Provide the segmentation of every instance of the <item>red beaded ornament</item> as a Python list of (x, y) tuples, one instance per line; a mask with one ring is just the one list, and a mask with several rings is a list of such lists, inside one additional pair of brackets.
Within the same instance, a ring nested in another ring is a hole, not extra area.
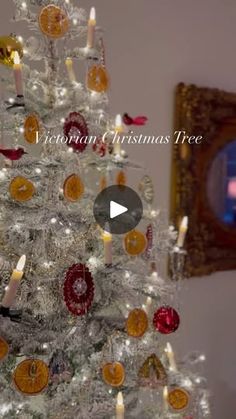
[(86, 314), (91, 306), (94, 296), (94, 285), (92, 276), (89, 270), (85, 265), (81, 264), (73, 264), (68, 270), (65, 277), (64, 288), (64, 299), (67, 307), (70, 312), (78, 316)]
[(86, 148), (88, 144), (87, 145), (88, 129), (87, 124), (84, 118), (80, 113), (76, 112), (73, 112), (69, 114), (69, 115), (66, 119), (64, 125), (64, 134), (67, 139), (67, 143), (66, 141), (67, 146), (72, 147), (74, 151), (82, 153)]
[(176, 310), (171, 307), (167, 306), (161, 306), (155, 313), (153, 318), (153, 322), (154, 326), (160, 333), (165, 334), (169, 334), (174, 332), (178, 329), (180, 322), (180, 320), (179, 315)]
[(95, 143), (93, 144), (92, 148), (95, 153), (101, 157), (104, 157), (106, 155), (107, 151), (107, 143), (101, 138), (97, 138)]
[(148, 260), (150, 258), (153, 245), (153, 228), (151, 224), (150, 223), (147, 227), (146, 236), (147, 242), (147, 246), (145, 252), (145, 256)]

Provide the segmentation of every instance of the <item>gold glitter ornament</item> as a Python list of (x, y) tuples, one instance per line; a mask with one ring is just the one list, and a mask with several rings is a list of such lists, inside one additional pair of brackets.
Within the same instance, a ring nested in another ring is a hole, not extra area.
[(7, 66), (12, 67), (13, 67), (14, 63), (14, 52), (18, 52), (18, 53), (21, 59), (23, 56), (23, 47), (21, 43), (13, 36), (1, 36), (0, 39), (0, 63)]
[(186, 409), (189, 403), (189, 395), (187, 391), (181, 388), (175, 388), (168, 393), (168, 402), (171, 407), (175, 410), (181, 410)]
[(159, 385), (165, 385), (167, 380), (167, 374), (163, 365), (159, 358), (154, 354), (151, 354), (146, 360), (143, 364), (139, 370), (139, 371), (138, 375), (141, 380), (142, 385), (150, 385), (154, 387), (154, 386)]

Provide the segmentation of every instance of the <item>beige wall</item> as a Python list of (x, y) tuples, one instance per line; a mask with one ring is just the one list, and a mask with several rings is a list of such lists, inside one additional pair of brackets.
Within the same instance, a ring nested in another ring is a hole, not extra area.
[[(236, 8), (234, 0), (95, 0), (76, 0), (81, 7), (97, 6), (98, 23), (104, 27), (107, 51), (107, 64), (112, 77), (111, 94), (111, 111), (115, 113), (127, 111), (132, 114), (143, 113), (149, 117), (150, 123), (145, 132), (152, 134), (166, 134), (171, 132), (173, 109), (173, 91), (176, 84), (181, 81), (231, 90), (236, 90), (236, 54), (235, 50), (236, 28)], [(205, 372), (209, 380), (209, 385), (212, 391), (214, 408), (213, 419), (231, 419), (235, 418), (236, 402), (236, 336), (235, 327), (236, 311), (235, 307), (236, 285), (235, 273), (219, 273), (207, 278), (189, 280), (182, 294), (182, 328), (176, 335), (174, 341), (180, 355), (190, 350), (199, 349), (207, 354), (207, 362)], [(160, 146), (133, 146), (130, 151), (133, 158), (144, 161), (155, 182), (158, 205), (165, 210), (169, 206), (170, 148), (167, 144)], [(10, 10), (12, 6), (8, 0), (1, 0), (1, 33), (8, 33), (12, 31), (6, 18), (11, 16)], [(4, 3), (7, 11), (2, 12)]]

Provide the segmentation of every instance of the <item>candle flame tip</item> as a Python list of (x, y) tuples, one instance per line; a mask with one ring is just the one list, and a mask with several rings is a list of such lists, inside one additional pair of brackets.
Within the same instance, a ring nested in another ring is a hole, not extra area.
[(19, 260), (17, 264), (16, 269), (18, 271), (23, 271), (26, 261), (26, 255), (22, 255)]
[(117, 404), (122, 405), (123, 405), (123, 396), (121, 390), (119, 393), (118, 391), (117, 400)]
[(90, 11), (90, 20), (96, 20), (96, 11), (95, 7), (92, 7)]
[(20, 57), (18, 51), (14, 51), (14, 64), (20, 64)]

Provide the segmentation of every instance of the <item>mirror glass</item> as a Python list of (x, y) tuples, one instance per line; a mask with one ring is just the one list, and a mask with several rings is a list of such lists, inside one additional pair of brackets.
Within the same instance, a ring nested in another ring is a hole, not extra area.
[(207, 180), (207, 195), (212, 209), (217, 217), (223, 222), (228, 225), (235, 226), (236, 228), (236, 140), (233, 140), (219, 151), (212, 163), (209, 170)]

